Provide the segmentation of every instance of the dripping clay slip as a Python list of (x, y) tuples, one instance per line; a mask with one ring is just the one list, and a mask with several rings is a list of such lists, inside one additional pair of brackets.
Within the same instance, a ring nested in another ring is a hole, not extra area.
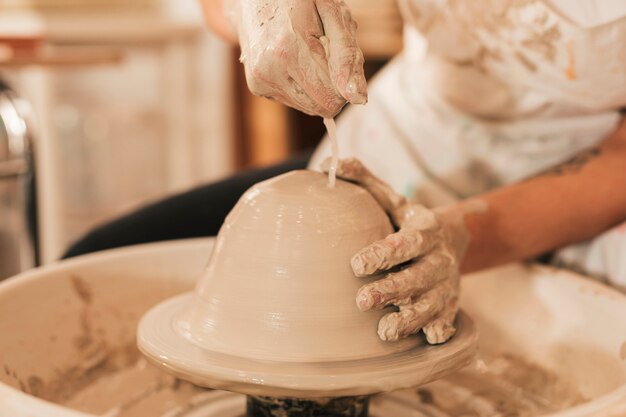
[(322, 403), (328, 408), (315, 415), (344, 415), (365, 416), (367, 412), (367, 395), (420, 385), (439, 378), (469, 363), (474, 356), (477, 337), (472, 321), (461, 312), (457, 318), (458, 333), (446, 344), (430, 347), (419, 334), (393, 343), (380, 341), (376, 332), (378, 320), (391, 309), (363, 312), (356, 307), (355, 296), (361, 285), (379, 277), (355, 278), (350, 266), (350, 257), (365, 246), (393, 232), (388, 216), (370, 194), (359, 186), (340, 180), (331, 189), (325, 174), (304, 170), (290, 172), (255, 185), (245, 193), (226, 219), (218, 235), (208, 266), (193, 292), (169, 299), (153, 308), (142, 318), (138, 330), (138, 346), (150, 361), (177, 376), (202, 386), (254, 395), (248, 402), (248, 415), (264, 415), (259, 409), (280, 409), (290, 417), (289, 407), (318, 409)]
[(331, 159), (330, 166), (328, 172), (328, 183), (331, 188), (335, 186), (336, 180), (336, 173), (338, 162), (338, 142), (336, 130), (336, 124), (333, 118), (324, 118), (323, 122), (327, 130), (328, 134), (331, 144)]

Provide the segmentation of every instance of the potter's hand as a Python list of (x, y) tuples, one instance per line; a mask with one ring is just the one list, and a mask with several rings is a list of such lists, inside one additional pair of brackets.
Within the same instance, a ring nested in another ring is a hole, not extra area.
[(332, 117), (348, 102), (362, 104), (367, 101), (366, 83), (363, 72), (363, 57), (355, 38), (356, 24), (343, 0), (225, 0), (225, 11), (237, 31), (242, 51), (241, 60), (244, 65), (249, 88), (254, 94), (278, 100), (292, 107), (312, 115)]
[[(434, 344), (446, 342), (455, 332), (454, 321), (458, 308), (459, 280), (459, 267), (467, 240), (467, 233), (462, 225), (462, 216), (457, 216), (454, 212), (432, 211), (418, 204), (408, 202), (404, 197), (394, 192), (389, 185), (377, 178), (358, 159), (346, 159), (338, 162), (336, 174), (340, 177), (357, 183), (367, 189), (388, 213), (399, 230), (383, 239), (374, 243), (355, 254), (350, 262), (356, 276), (363, 277), (398, 267), (381, 279), (365, 285), (358, 290), (357, 303), (360, 310), (381, 309), (390, 305), (396, 305), (400, 311), (387, 314), (381, 318), (378, 328), (378, 335), (382, 340), (391, 341), (416, 333), (422, 329), (429, 343)], [(328, 171), (329, 163), (329, 159), (322, 164), (322, 169)]]

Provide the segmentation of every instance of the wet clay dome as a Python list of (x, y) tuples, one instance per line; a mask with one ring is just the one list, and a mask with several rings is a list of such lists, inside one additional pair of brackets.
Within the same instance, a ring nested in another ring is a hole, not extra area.
[(170, 299), (149, 311), (139, 325), (138, 344), (147, 357), (178, 375), (201, 385), (252, 394), (307, 397), (325, 395), (359, 395), (415, 385), (432, 379), (445, 369), (458, 368), (471, 358), (476, 340), (470, 320), (461, 314), (458, 334), (447, 344), (437, 347), (427, 346), (420, 335), (395, 342), (382, 342), (376, 332), (378, 320), (391, 309), (363, 312), (356, 307), (355, 296), (361, 285), (381, 277), (356, 278), (351, 270), (350, 259), (359, 249), (391, 233), (393, 229), (386, 214), (369, 193), (355, 184), (339, 180), (331, 189), (325, 175), (311, 171), (293, 171), (255, 185), (244, 194), (228, 216), (219, 233), (206, 270), (200, 279), (194, 292)]
[(296, 171), (259, 184), (247, 192), (228, 217), (220, 232), (210, 263), (196, 290), (193, 303), (174, 319), (179, 333), (205, 349), (252, 359), (299, 362), (309, 362), (358, 359), (386, 355), (412, 346), (420, 341), (415, 339), (394, 343), (381, 342), (376, 333), (377, 323), (384, 311), (359, 312), (355, 300), (357, 289), (366, 282), (352, 275), (349, 259), (360, 249), (392, 232), (392, 226), (382, 209), (364, 189), (346, 182), (338, 182), (334, 188), (329, 187), (323, 175), (310, 171)]

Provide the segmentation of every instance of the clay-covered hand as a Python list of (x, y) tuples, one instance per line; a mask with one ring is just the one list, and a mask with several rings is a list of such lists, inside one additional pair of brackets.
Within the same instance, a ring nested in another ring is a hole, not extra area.
[(367, 101), (367, 89), (363, 69), (364, 58), (355, 38), (356, 24), (343, 0), (225, 0), (225, 12), (237, 31), (242, 51), (241, 60), (244, 65), (248, 86), (253, 94), (275, 99), (308, 114), (329, 117), (336, 115), (347, 102), (362, 104)]
[[(352, 269), (356, 276), (363, 277), (386, 271), (386, 276), (361, 287), (355, 299), (360, 310), (381, 309), (390, 305), (398, 306), (398, 311), (389, 313), (381, 318), (378, 328), (378, 335), (382, 340), (391, 341), (422, 331), (430, 344), (444, 343), (455, 334), (454, 320), (458, 309), (459, 281), (459, 266), (468, 240), (461, 213), (455, 213), (454, 209), (434, 211), (408, 201), (402, 196), (394, 192), (390, 186), (376, 177), (358, 159), (345, 159), (338, 162), (336, 174), (341, 178), (355, 182), (367, 189), (391, 217), (399, 231), (360, 250), (351, 260)], [(326, 160), (322, 165), (323, 171), (328, 171), (330, 161)]]

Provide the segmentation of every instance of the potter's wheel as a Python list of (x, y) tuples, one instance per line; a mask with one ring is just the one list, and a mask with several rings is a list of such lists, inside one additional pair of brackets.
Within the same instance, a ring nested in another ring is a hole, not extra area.
[(192, 294), (185, 294), (169, 300), (150, 310), (142, 319), (138, 334), (139, 347), (148, 359), (175, 375), (201, 386), (238, 392), (251, 395), (264, 395), (305, 398), (316, 397), (358, 396), (421, 385), (441, 377), (469, 363), (474, 356), (477, 339), (477, 333), (470, 318), (462, 312), (457, 316), (457, 334), (445, 344), (436, 346), (429, 345), (423, 340), (410, 350), (387, 356), (358, 360), (310, 363), (302, 363), (253, 360), (207, 350), (195, 345), (177, 333), (172, 325), (163, 325), (173, 321), (173, 316), (191, 301)]
[[(477, 332), (470, 318), (461, 312), (455, 322), (456, 334), (444, 344), (433, 346), (417, 335), (394, 341), (382, 341), (375, 332), (382, 316), (397, 311), (392, 306), (360, 312), (355, 301), (359, 287), (384, 276), (355, 277), (350, 265), (350, 258), (364, 247), (393, 233), (393, 228), (386, 213), (368, 191), (354, 184), (340, 180), (331, 188), (325, 175), (311, 171), (293, 171), (255, 185), (244, 194), (225, 220), (207, 266), (194, 291), (165, 301), (149, 310), (139, 323), (137, 334), (138, 347), (151, 362), (177, 377), (204, 387), (246, 394), (246, 416), (251, 417), (282, 416), (320, 416), (363, 417), (368, 416), (369, 395), (421, 385), (442, 377), (468, 364), (475, 355)], [(216, 407), (230, 407), (231, 401), (211, 404)]]

